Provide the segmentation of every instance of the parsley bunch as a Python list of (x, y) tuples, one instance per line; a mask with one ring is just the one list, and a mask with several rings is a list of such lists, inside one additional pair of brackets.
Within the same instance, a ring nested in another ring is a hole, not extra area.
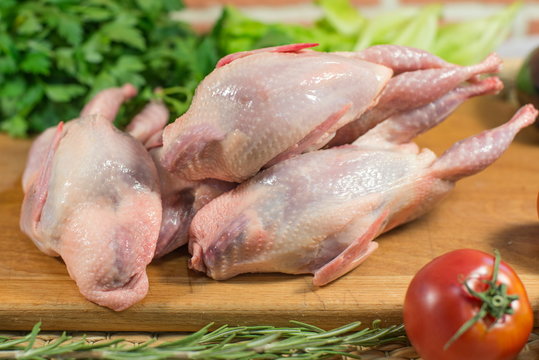
[(175, 117), (184, 112), (189, 104), (194, 90), (199, 81), (212, 70), (218, 57), (212, 38), (198, 36), (188, 25), (170, 19), (170, 13), (183, 7), (180, 0), (0, 0), (0, 130), (8, 132), (11, 136), (23, 136), (33, 132), (39, 132), (59, 122), (75, 118), (89, 98), (102, 89), (130, 82), (139, 89), (139, 95), (119, 116), (120, 122), (126, 123), (129, 119), (153, 94), (156, 87), (165, 88), (159, 93)]

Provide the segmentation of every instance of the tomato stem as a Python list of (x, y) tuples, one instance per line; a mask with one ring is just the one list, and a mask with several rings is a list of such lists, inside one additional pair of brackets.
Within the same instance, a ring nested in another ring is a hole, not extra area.
[(492, 278), (484, 281), (488, 286), (486, 290), (482, 292), (477, 292), (470, 287), (467, 280), (463, 282), (466, 289), (471, 295), (481, 300), (482, 304), (478, 312), (461, 326), (448, 342), (444, 345), (444, 351), (459, 338), (464, 333), (472, 327), (477, 322), (489, 315), (495, 319), (494, 323), (502, 318), (506, 314), (513, 314), (514, 311), (511, 306), (512, 302), (519, 299), (519, 295), (511, 295), (507, 294), (507, 288), (506, 284), (497, 284), (498, 275), (501, 258), (500, 254), (498, 250), (494, 250), (495, 257), (494, 262)]

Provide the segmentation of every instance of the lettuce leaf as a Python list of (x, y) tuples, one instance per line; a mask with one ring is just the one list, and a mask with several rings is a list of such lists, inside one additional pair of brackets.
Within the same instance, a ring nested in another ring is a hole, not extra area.
[(438, 35), (431, 51), (437, 55), (450, 62), (463, 65), (467, 65), (479, 62), (496, 49), (506, 38), (510, 30), (511, 25), (518, 11), (522, 7), (522, 2), (515, 2), (499, 12), (491, 16), (485, 18), (449, 24), (440, 27)]
[(359, 33), (353, 50), (361, 50), (373, 45), (386, 44), (391, 43), (394, 38), (398, 35), (402, 28), (404, 26), (411, 21), (416, 14), (416, 10), (408, 11), (399, 10), (393, 12), (383, 13), (371, 19), (367, 19), (362, 29)]
[(335, 29), (324, 19), (310, 26), (282, 23), (266, 23), (249, 18), (237, 9), (231, 6), (225, 6), (219, 19), (213, 29), (211, 35), (215, 40), (221, 55), (264, 47), (274, 46), (293, 43), (315, 42), (320, 45), (314, 49), (321, 51), (344, 51), (349, 50), (353, 47), (355, 36), (349, 36), (341, 33)]
[(367, 20), (359, 12), (350, 2), (349, 0), (318, 0), (317, 3), (322, 9), (324, 13), (324, 17), (328, 24), (341, 34), (346, 35), (356, 35)]
[(320, 43), (316, 50), (323, 51), (347, 51), (360, 50), (370, 46), (382, 44), (395, 44), (420, 48), (431, 52), (450, 62), (463, 65), (479, 62), (497, 47), (506, 38), (517, 12), (521, 6), (520, 2), (513, 3), (492, 16), (474, 20), (442, 25), (442, 4), (431, 4), (416, 9), (406, 8), (368, 18), (363, 16), (348, 0), (316, 0), (324, 15), (315, 24), (308, 26), (283, 23), (265, 23), (250, 18), (232, 6), (225, 7), (211, 35), (215, 38), (221, 56), (235, 52), (292, 43), (311, 42)]
[(424, 7), (413, 17), (409, 21), (404, 24), (395, 38), (391, 40), (391, 44), (407, 46), (424, 49), (431, 49), (436, 39), (439, 21), (440, 21), (442, 8), (440, 4), (432, 4)]

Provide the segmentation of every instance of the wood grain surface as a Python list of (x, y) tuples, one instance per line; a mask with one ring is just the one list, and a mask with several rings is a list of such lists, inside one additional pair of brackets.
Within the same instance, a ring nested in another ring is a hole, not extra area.
[[(43, 329), (56, 330), (108, 331), (193, 331), (210, 322), (233, 325), (248, 324), (286, 325), (291, 318), (328, 328), (357, 320), (367, 323), (380, 318), (384, 325), (400, 322), (403, 298), (410, 279), (420, 267), (436, 256), (457, 248), (474, 248), (489, 251), (498, 247), (504, 259), (519, 273), (527, 288), (534, 310), (539, 309), (539, 224), (536, 208), (536, 199), (539, 188), (539, 129), (530, 127), (520, 133), (508, 151), (491, 167), (479, 174), (461, 181), (450, 196), (424, 217), (387, 233), (378, 239), (380, 247), (365, 263), (344, 277), (322, 288), (314, 288), (308, 275), (259, 274), (243, 275), (227, 281), (218, 282), (187, 269), (188, 253), (183, 248), (148, 266), (150, 292), (142, 302), (123, 312), (117, 313), (90, 303), (81, 296), (60, 259), (49, 257), (39, 252), (30, 239), (19, 231), (18, 221), (22, 195), (20, 180), (30, 142), (0, 136), (0, 305), (0, 330), (28, 330), (38, 321), (43, 321)], [(510, 118), (517, 107), (493, 97), (471, 100), (462, 106), (444, 123), (418, 139), (418, 144), (430, 148), (439, 154), (457, 140), (501, 124)]]

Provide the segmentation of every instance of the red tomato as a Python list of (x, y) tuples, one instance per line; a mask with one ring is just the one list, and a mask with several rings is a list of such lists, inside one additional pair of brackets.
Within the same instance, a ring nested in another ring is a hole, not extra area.
[(500, 263), (496, 284), (506, 284), (508, 294), (518, 295), (519, 299), (511, 301), (509, 307), (514, 314), (503, 314), (498, 321), (493, 316), (487, 316), (474, 324), (444, 350), (444, 347), (462, 325), (479, 312), (483, 302), (469, 292), (465, 286), (465, 282), (474, 290), (480, 292), (490, 287), (484, 281), (492, 280), (494, 261), (494, 256), (477, 250), (463, 249), (450, 252), (436, 258), (421, 269), (412, 280), (407, 291), (404, 304), (404, 322), (406, 331), (411, 342), (424, 360), (464, 360), (468, 359), (495, 360), (514, 359), (526, 343), (533, 326), (533, 313), (523, 284), (514, 271), (504, 261)]

